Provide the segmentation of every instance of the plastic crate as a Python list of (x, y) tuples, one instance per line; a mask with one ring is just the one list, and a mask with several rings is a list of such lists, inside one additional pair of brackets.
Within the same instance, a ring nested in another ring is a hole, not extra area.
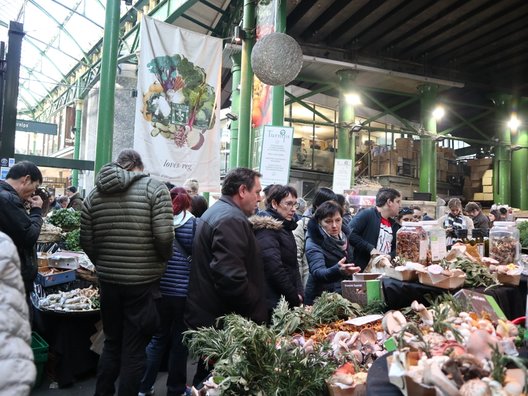
[(34, 387), (35, 388), (39, 387), (42, 382), (44, 370), (44, 366), (48, 359), (48, 352), (49, 346), (45, 340), (36, 332), (32, 332), (32, 337), (31, 346), (33, 351), (34, 357), (34, 362), (36, 366), (37, 370), (37, 374), (35, 382)]

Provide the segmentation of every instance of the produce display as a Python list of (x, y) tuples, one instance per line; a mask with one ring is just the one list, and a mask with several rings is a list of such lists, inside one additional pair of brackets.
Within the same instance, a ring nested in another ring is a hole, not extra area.
[(492, 242), (490, 245), (490, 257), (496, 260), (501, 264), (505, 265), (507, 264), (514, 263), (516, 258), (518, 246), (518, 241), (515, 237), (506, 236), (504, 237), (498, 237), (492, 240)]
[(62, 291), (39, 298), (37, 302), (37, 307), (44, 310), (53, 311), (76, 312), (82, 312), (99, 310), (99, 290), (92, 286), (85, 288), (79, 288), (68, 291)]
[(55, 226), (62, 228), (63, 231), (67, 231), (75, 229), (80, 227), (80, 218), (81, 214), (79, 211), (63, 208), (54, 211), (49, 218), (49, 223)]
[(410, 223), (404, 222), (402, 228), (398, 230), (396, 237), (396, 254), (402, 258), (416, 263), (426, 264), (428, 259), (428, 247), (429, 245), (427, 233), (421, 226), (413, 225), (414, 223)]

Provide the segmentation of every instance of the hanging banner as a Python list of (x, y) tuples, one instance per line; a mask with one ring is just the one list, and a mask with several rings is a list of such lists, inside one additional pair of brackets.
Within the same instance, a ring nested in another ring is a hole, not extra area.
[(348, 159), (337, 159), (336, 157), (335, 161), (333, 177), (333, 185), (332, 190), (337, 194), (344, 194), (345, 190), (349, 190), (351, 186), (352, 166), (352, 160)]
[(262, 142), (259, 159), (260, 163), (261, 183), (264, 187), (268, 185), (275, 184), (285, 185), (289, 183), (289, 176), (293, 136), (293, 128), (282, 126), (264, 126), (262, 132)]
[(145, 16), (141, 23), (141, 49), (138, 74), (138, 92), (135, 118), (134, 147), (142, 156), (146, 171), (154, 177), (180, 186), (187, 178), (196, 178), (199, 182), (201, 191), (218, 192), (220, 188), (220, 143), (221, 139), (220, 112), (222, 40), (183, 29)]
[[(272, 116), (272, 87), (260, 81), (257, 76), (254, 76), (253, 81), (252, 106), (252, 127), (257, 128), (267, 124), (271, 124)], [(275, 0), (271, 0), (267, 2), (259, 2), (257, 6), (256, 31), (256, 39), (257, 41), (264, 36), (275, 31), (275, 22), (277, 11), (277, 5)]]

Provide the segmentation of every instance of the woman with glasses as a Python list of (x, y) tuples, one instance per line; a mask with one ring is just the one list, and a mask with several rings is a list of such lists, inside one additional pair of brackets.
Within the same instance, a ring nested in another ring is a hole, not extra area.
[(277, 304), (280, 298), (284, 296), (290, 307), (301, 305), (303, 298), (303, 289), (297, 265), (296, 244), (292, 231), (297, 227), (294, 216), (298, 207), (297, 200), (297, 192), (293, 187), (284, 185), (273, 185), (266, 197), (266, 210), (260, 211), (258, 215), (249, 218), (253, 225), (254, 232), (261, 251), (266, 279), (267, 301), (270, 314)]
[(316, 297), (320, 296), (324, 291), (341, 293), (341, 280), (350, 278), (354, 273), (359, 272), (360, 268), (351, 262), (352, 248), (347, 239), (346, 228), (342, 223), (343, 209), (336, 201), (329, 201), (321, 204), (308, 224), (308, 230), (306, 244), (306, 252), (310, 273), (305, 292), (305, 303), (311, 305)]
[(414, 210), (411, 208), (407, 207), (403, 207), (399, 212), (396, 218), (397, 222), (401, 225), (404, 222), (412, 222), (417, 221), (414, 215)]

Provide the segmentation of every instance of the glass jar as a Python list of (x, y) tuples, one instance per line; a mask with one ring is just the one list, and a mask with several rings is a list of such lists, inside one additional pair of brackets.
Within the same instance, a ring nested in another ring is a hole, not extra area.
[(489, 233), (489, 251), (490, 257), (498, 261), (502, 265), (506, 265), (512, 263), (516, 264), (519, 259), (519, 231), (516, 226), (516, 222), (495, 221)]
[(396, 255), (408, 261), (419, 263), (425, 265), (427, 264), (427, 255), (429, 243), (427, 232), (422, 227), (420, 222), (403, 222), (401, 228), (397, 231), (396, 238)]
[(438, 221), (434, 220), (429, 221), (422, 221), (422, 225), (423, 229), (427, 232), (429, 242), (428, 249), (428, 263), (439, 263), (446, 255), (446, 247), (447, 247), (445, 230), (439, 225)]

